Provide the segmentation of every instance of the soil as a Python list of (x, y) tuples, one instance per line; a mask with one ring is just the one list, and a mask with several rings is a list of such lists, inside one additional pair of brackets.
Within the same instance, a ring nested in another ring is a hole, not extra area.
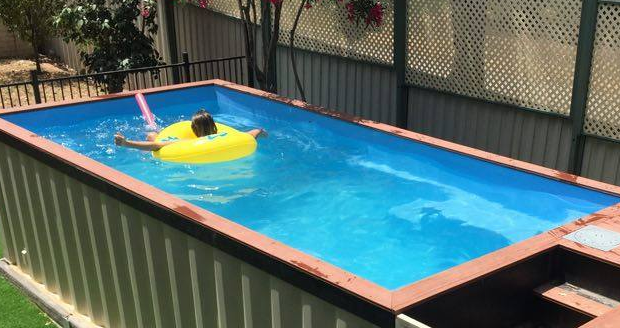
[[(30, 82), (31, 78), (30, 72), (36, 69), (36, 65), (34, 61), (29, 59), (0, 59), (0, 110), (15, 107), (31, 105), (36, 103), (33, 86)], [(42, 82), (39, 86), (39, 94), (42, 102), (50, 102), (88, 97), (98, 94), (102, 91), (93, 80), (86, 79), (66, 79), (68, 80), (49, 82)], [(43, 56), (41, 66), (42, 72), (38, 76), (39, 80), (53, 79), (58, 78), (68, 77), (76, 75), (76, 71), (64, 65)], [(19, 85), (9, 86), (5, 85), (15, 83), (24, 83)]]
[[(34, 61), (29, 59), (0, 59), (0, 85), (21, 82), (25, 82), (30, 80), (30, 71), (37, 69)], [(72, 69), (59, 63), (55, 62), (48, 58), (42, 56), (42, 62), (41, 66), (43, 73), (38, 77), (41, 79), (45, 79), (63, 77), (74, 75), (77, 73)]]

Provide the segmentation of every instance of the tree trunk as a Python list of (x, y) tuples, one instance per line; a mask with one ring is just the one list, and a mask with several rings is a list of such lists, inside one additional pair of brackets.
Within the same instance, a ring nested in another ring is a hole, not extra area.
[[(260, 89), (271, 92), (275, 92), (275, 83), (272, 72), (275, 68), (271, 64), (273, 58), (276, 54), (277, 45), (279, 33), (279, 26), (282, 6), (281, 2), (274, 4), (275, 8), (275, 17), (272, 36), (269, 39), (268, 46), (265, 40), (263, 40), (262, 49), (265, 58), (263, 58), (262, 69), (259, 67), (258, 58), (256, 8), (253, 0), (244, 4), (242, 0), (237, 0), (238, 5), (243, 26), (243, 31), (245, 40), (246, 54), (248, 66), (248, 70), (252, 70), (259, 85)], [(263, 13), (266, 7), (262, 7)]]
[(42, 73), (40, 58), (39, 54), (38, 47), (34, 41), (33, 43), (34, 58), (36, 65), (36, 71), (38, 74)]
[(42, 73), (39, 52), (39, 37), (36, 28), (36, 22), (34, 18), (32, 13), (29, 17), (30, 17), (31, 33), (32, 33), (31, 38), (31, 44), (33, 48), (34, 54), (34, 58), (36, 65), (36, 71), (38, 74)]
[(297, 29), (299, 21), (307, 0), (301, 0), (300, 4), (298, 8), (292, 29), (290, 34), (289, 47), (289, 54), (291, 61), (292, 68), (295, 80), (296, 86), (300, 93), (301, 99), (306, 102), (305, 92), (301, 83), (297, 69), (295, 52), (294, 45), (296, 29)]
[(110, 74), (105, 77), (104, 83), (106, 84), (107, 88), (107, 93), (110, 94), (122, 92), (124, 89), (124, 84), (126, 77), (127, 79), (128, 74)]
[[(282, 2), (276, 2), (274, 5), (273, 31), (270, 37), (267, 49), (267, 55), (264, 59), (264, 71), (266, 79), (266, 91), (276, 93), (276, 81), (273, 80), (276, 75), (273, 71), (277, 68), (272, 64), (276, 61), (274, 59), (278, 52), (276, 52), (279, 39), (280, 28), (280, 24), (282, 8)], [(265, 42), (263, 42), (263, 47), (265, 46)]]
[[(259, 72), (256, 61), (256, 45), (254, 39), (255, 33), (251, 26), (252, 24), (249, 12), (249, 5), (244, 5), (242, 0), (237, 1), (243, 27), (243, 31), (246, 54), (246, 60), (247, 68), (251, 73), (248, 77), (256, 80), (259, 84), (259, 88), (263, 89), (264, 85), (263, 79), (261, 77), (261, 72)], [(254, 80), (250, 82), (253, 84)]]

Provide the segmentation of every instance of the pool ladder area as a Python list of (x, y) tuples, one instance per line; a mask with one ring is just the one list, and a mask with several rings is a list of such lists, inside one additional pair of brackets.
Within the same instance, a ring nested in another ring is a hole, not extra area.
[(450, 327), (505, 328), (574, 328), (586, 325), (597, 318), (607, 320), (608, 315), (614, 315), (620, 307), (620, 266), (599, 260), (568, 248), (557, 246), (520, 262), (494, 272), (477, 280), (414, 306), (404, 314), (432, 328)]
[(572, 284), (567, 282), (553, 282), (538, 287), (533, 291), (543, 299), (555, 303), (568, 309), (576, 311), (588, 316), (595, 318), (605, 314), (612, 310), (620, 304), (618, 300), (614, 299)]

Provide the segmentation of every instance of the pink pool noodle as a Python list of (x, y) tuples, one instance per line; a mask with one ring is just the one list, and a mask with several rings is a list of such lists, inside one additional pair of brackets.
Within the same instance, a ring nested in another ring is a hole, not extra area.
[(135, 94), (135, 98), (142, 113), (142, 115), (147, 125), (150, 129), (156, 129), (157, 125), (156, 126), (155, 118), (150, 109), (143, 94), (139, 93)]

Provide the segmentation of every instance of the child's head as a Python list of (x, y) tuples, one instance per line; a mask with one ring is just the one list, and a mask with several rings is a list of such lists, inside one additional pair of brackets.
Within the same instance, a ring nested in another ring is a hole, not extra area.
[(204, 109), (201, 109), (193, 115), (191, 122), (191, 127), (194, 133), (197, 137), (201, 137), (217, 133), (217, 128), (213, 119), (211, 115)]

